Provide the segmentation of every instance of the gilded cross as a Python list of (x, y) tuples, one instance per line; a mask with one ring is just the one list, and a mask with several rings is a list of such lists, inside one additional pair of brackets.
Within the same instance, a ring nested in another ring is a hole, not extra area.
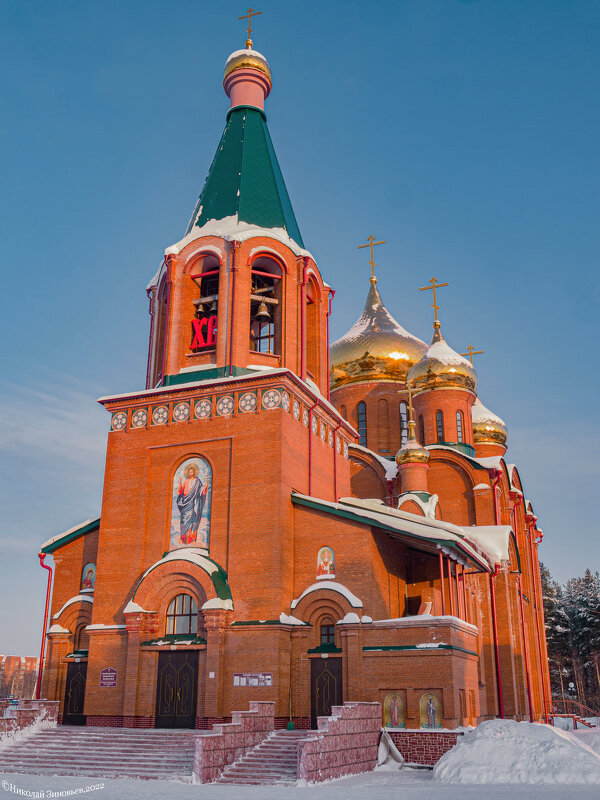
[(469, 357), (471, 364), (473, 364), (473, 356), (475, 355), (482, 354), (486, 351), (480, 350), (481, 351), (476, 351), (474, 350), (472, 345), (471, 344), (467, 346), (467, 352), (463, 353), (460, 354), (465, 357)]
[(252, 34), (251, 21), (252, 17), (263, 13), (260, 11), (255, 11), (250, 7), (246, 15), (241, 16), (237, 19), (241, 20), (248, 19), (247, 35), (246, 48), (252, 48), (251, 32)]
[(438, 322), (438, 318), (437, 313), (439, 309), (436, 300), (436, 289), (449, 286), (449, 283), (437, 283), (437, 279), (434, 275), (429, 282), (431, 286), (420, 287), (419, 289), (420, 291), (431, 290), (433, 295), (433, 303), (431, 307), (434, 308), (435, 322)]
[(375, 237), (371, 235), (367, 237), (367, 243), (358, 246), (357, 249), (360, 249), (368, 247), (370, 248), (370, 258), (369, 263), (371, 267), (371, 278), (374, 278), (374, 269), (376, 265), (374, 258), (373, 247), (387, 243), (384, 240), (380, 241), (375, 241)]

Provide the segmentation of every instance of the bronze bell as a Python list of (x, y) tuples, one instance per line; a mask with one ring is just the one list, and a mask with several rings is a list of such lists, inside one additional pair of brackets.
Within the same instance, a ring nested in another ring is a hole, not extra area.
[(264, 300), (260, 302), (258, 309), (256, 313), (256, 319), (261, 320), (270, 320), (270, 314), (267, 305)]
[(216, 300), (213, 300), (209, 310), (209, 313), (216, 313), (217, 311), (217, 304)]

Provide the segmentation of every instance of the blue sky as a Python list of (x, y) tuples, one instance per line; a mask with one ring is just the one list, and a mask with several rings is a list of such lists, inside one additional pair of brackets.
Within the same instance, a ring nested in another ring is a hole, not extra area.
[[(369, 285), (365, 251), (355, 249), (370, 233), (388, 242), (378, 253), (379, 288), (390, 311), (410, 332), (429, 340), (432, 314), (421, 286), (434, 274), (451, 285), (438, 293), (445, 338), (460, 352), (470, 342), (486, 353), (477, 360), (481, 400), (509, 423), (509, 460), (516, 463), (545, 535), (541, 557), (559, 580), (600, 567), (600, 540), (593, 500), (598, 478), (597, 352), (599, 157), (600, 2), (593, 0), (417, 0), (282, 3), (266, 0), (255, 23), (254, 46), (268, 56), (275, 83), (266, 108), (271, 132), (302, 234), (328, 282), (336, 289), (331, 340), (345, 332), (359, 315)], [(166, 247), (182, 237), (222, 131), (228, 103), (221, 86), (224, 61), (246, 38), (237, 18), (247, 7), (231, 2), (131, 0), (4, 0), (0, 7), (0, 130), (3, 185), (0, 230), (4, 253), (3, 363), (0, 424), (0, 653), (37, 654), (46, 581), (35, 554), (43, 540), (99, 513), (108, 417), (94, 399), (144, 385), (149, 321), (145, 288)]]

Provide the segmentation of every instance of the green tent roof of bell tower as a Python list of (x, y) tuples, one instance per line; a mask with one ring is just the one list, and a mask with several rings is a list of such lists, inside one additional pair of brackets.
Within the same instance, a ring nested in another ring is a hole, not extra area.
[(303, 249), (303, 242), (266, 123), (266, 117), (260, 109), (250, 106), (236, 106), (229, 111), (225, 128), (186, 234), (191, 233), (196, 227), (201, 228), (210, 221), (236, 217), (239, 222), (265, 229), (273, 228), (284, 229), (289, 237)]

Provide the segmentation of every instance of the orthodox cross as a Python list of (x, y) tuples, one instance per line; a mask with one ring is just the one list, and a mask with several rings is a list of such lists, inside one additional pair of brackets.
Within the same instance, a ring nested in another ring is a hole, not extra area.
[(437, 283), (437, 279), (434, 275), (429, 282), (431, 286), (420, 287), (419, 291), (431, 290), (433, 295), (433, 303), (431, 307), (434, 309), (435, 321), (437, 324), (438, 318), (437, 313), (439, 309), (436, 300), (436, 289), (449, 286), (449, 283)]
[(247, 34), (248, 37), (246, 43), (245, 42), (247, 48), (252, 48), (251, 32), (252, 34), (251, 21), (252, 17), (263, 13), (260, 11), (255, 11), (250, 7), (248, 10), (247, 14), (239, 17), (238, 20), (248, 19), (248, 23)]
[(465, 357), (469, 357), (471, 364), (473, 364), (473, 356), (475, 355), (482, 354), (486, 351), (480, 350), (481, 351), (476, 351), (474, 350), (472, 345), (471, 344), (467, 346), (467, 352), (463, 353), (460, 354)]
[(387, 243), (384, 240), (380, 241), (375, 241), (375, 237), (371, 235), (367, 237), (367, 243), (358, 246), (357, 249), (360, 249), (368, 247), (370, 248), (370, 258), (369, 263), (371, 267), (371, 279), (375, 279), (374, 270), (376, 264), (374, 259), (373, 247)]

